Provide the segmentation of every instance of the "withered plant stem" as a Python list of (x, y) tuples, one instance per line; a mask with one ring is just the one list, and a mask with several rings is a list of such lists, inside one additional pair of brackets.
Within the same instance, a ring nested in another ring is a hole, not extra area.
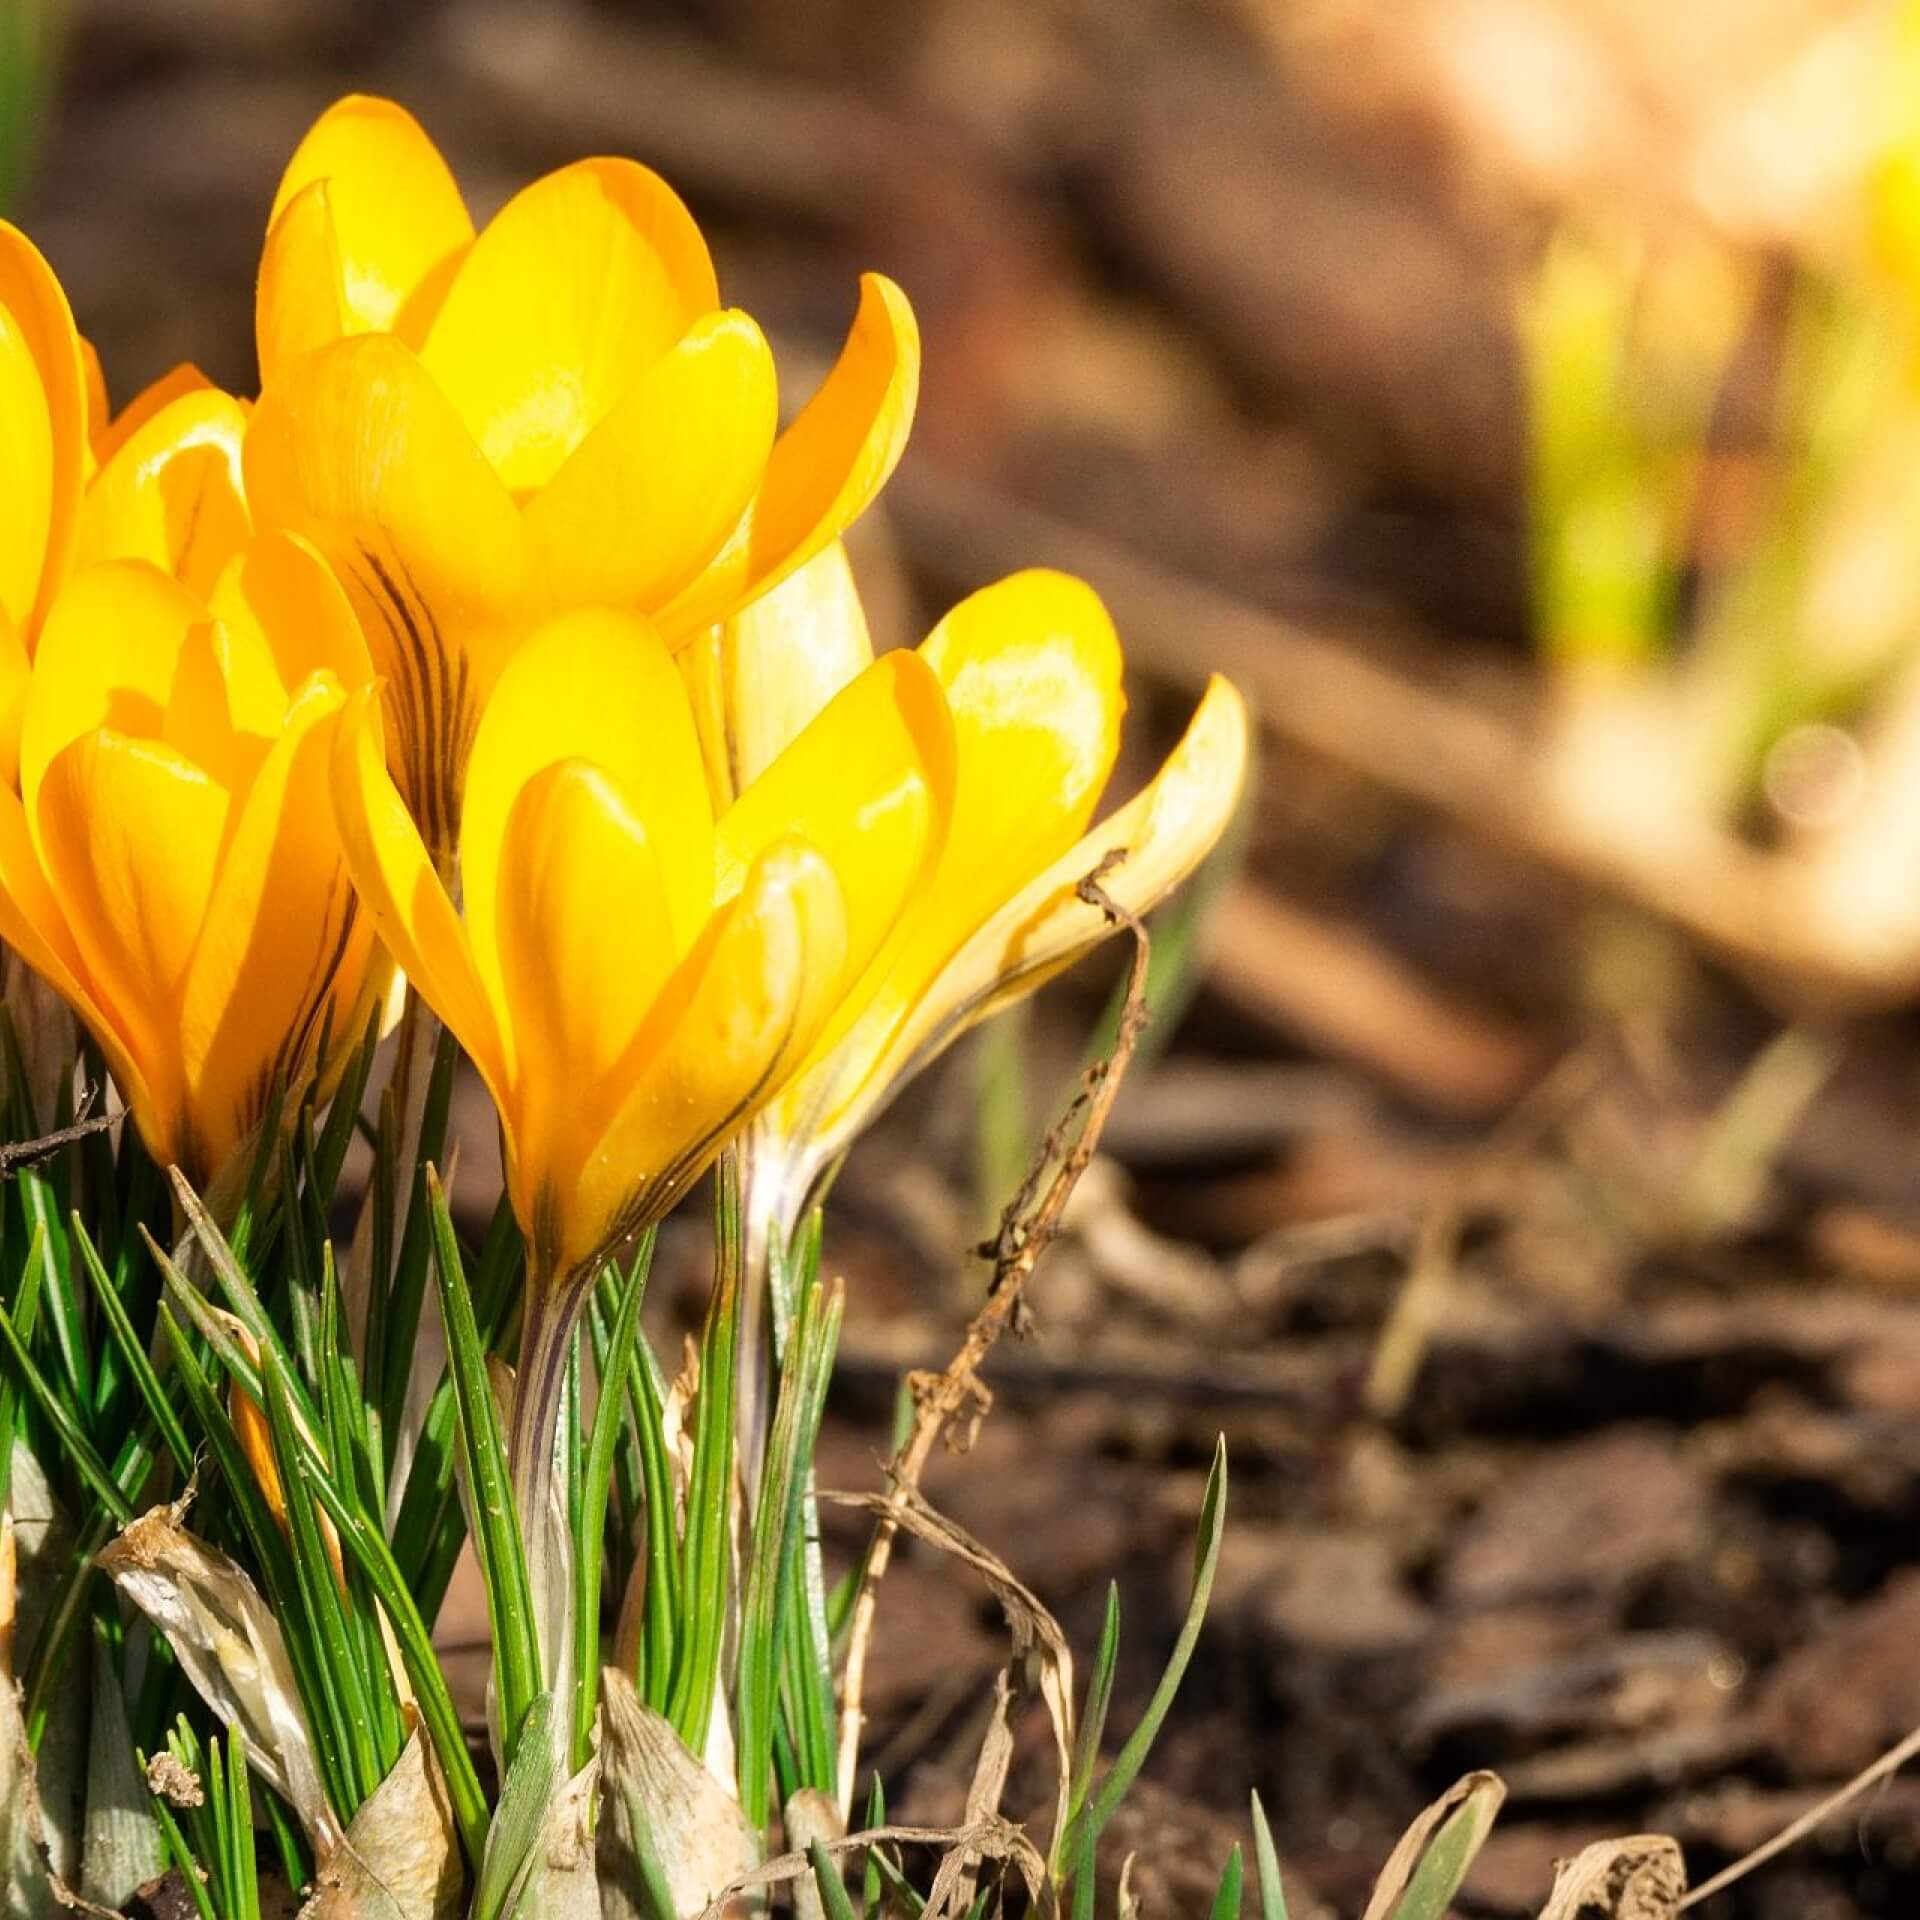
[(939, 1373), (914, 1372), (907, 1377), (915, 1408), (911, 1430), (888, 1466), (889, 1502), (876, 1524), (853, 1609), (841, 1693), (836, 1779), (841, 1812), (850, 1817), (863, 1723), (864, 1672), (873, 1632), (880, 1583), (888, 1570), (903, 1511), (916, 1493), (936, 1443), (944, 1436), (955, 1451), (965, 1451), (993, 1400), (978, 1371), (1005, 1330), (1023, 1331), (1025, 1287), (1040, 1258), (1058, 1234), (1069, 1198), (1095, 1153), (1126, 1071), (1149, 1017), (1146, 989), (1151, 940), (1141, 920), (1110, 897), (1099, 883), (1126, 855), (1116, 848), (1077, 884), (1079, 897), (1131, 932), (1134, 943), (1127, 988), (1110, 1056), (1087, 1069), (1080, 1090), (1041, 1144), (1032, 1168), (1003, 1213), (995, 1238), (980, 1249), (994, 1266), (987, 1294), (952, 1361)]

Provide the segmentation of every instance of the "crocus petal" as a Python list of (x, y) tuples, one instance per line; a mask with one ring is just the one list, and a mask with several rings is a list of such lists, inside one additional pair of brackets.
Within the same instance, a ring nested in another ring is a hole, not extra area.
[(330, 773), (335, 810), (354, 885), (379, 934), (398, 966), (454, 1033), (501, 1103), (508, 1090), (509, 1063), (491, 1003), (475, 968), (467, 936), (419, 832), (384, 763), (380, 703), (371, 688), (352, 693), (336, 723)]
[[(46, 771), (30, 823), (48, 881), (61, 904), (89, 983), (169, 1107), (180, 1097), (178, 997), (204, 918), (230, 813), (229, 795), (212, 778), (163, 743), (101, 730), (84, 735), (60, 751)], [(185, 1150), (177, 1122), (154, 1120), (176, 1158)]]
[(78, 339), (81, 360), (83, 397), (88, 439), (95, 461), (100, 457), (100, 444), (110, 426), (110, 408), (103, 367), (97, 350), (89, 339), (82, 335)]
[(276, 532), (259, 535), (229, 563), (208, 597), (208, 607), (220, 624), (223, 671), (235, 725), (268, 734), (279, 729), (292, 691), (315, 672), (330, 673), (348, 692), (369, 685), (376, 676), (360, 625), (336, 577), (312, 545), (292, 534)]
[(780, 585), (680, 651), (676, 660), (689, 691), (717, 805), (725, 805), (757, 778), (843, 688), (873, 662), (873, 650), (864, 611), (843, 544), (836, 541)]
[(413, 353), (389, 335), (363, 335), (320, 349), (301, 360), (257, 406), (244, 448), (247, 488), (257, 525), (295, 532), (310, 540), (332, 565), (359, 617), (375, 665), (384, 677), (398, 779), (436, 852), (451, 852), (466, 749), (505, 634), (522, 615), (528, 579), (524, 530), (517, 508)]
[(435, 296), (472, 239), (473, 229), (457, 185), (438, 150), (411, 115), (390, 100), (355, 94), (329, 108), (302, 139), (281, 180), (272, 210), (256, 302), (256, 329), (264, 387), (273, 384), (300, 349), (337, 334), (395, 330), (416, 346)]
[(679, 679), (664, 648), (645, 623), (629, 615), (589, 610), (557, 618), (527, 638), (506, 666), (479, 726), (470, 763), (460, 848), (467, 921), (480, 974), (497, 996), (502, 978), (494, 928), (502, 913), (502, 858), (508, 818), (522, 790), (537, 772), (562, 760), (581, 759), (602, 770), (644, 831), (660, 867), (675, 955), (689, 947), (712, 909), (713, 832), (697, 740)]
[(815, 1038), (846, 968), (846, 903), (829, 864), (800, 841), (785, 841), (767, 850), (666, 988), (620, 1075), (631, 1090), (601, 1143), (583, 1164), (568, 1217), (561, 1257), (572, 1264), (668, 1209), (734, 1134), (772, 1095)]
[(1124, 704), (1121, 649), (1110, 619), (1098, 596), (1081, 581), (1057, 572), (1033, 569), (997, 582), (962, 601), (935, 628), (918, 651), (940, 679), (954, 721), (959, 767), (954, 817), (928, 921), (948, 920), (956, 931), (948, 949), (989, 907), (1071, 845), (1089, 820), (1117, 755)]
[(0, 439), (0, 602), (30, 639), (69, 565), (87, 454), (86, 378), (79, 337), (66, 298), (46, 260), (18, 229), (0, 220), (0, 415), (8, 424)]
[(889, 1048), (887, 1064), (875, 1078), (884, 1082), (918, 1065), (975, 1021), (1041, 985), (1115, 931), (1103, 909), (1079, 898), (1078, 885), (1113, 851), (1125, 855), (1100, 882), (1115, 903), (1136, 914), (1146, 914), (1187, 877), (1217, 842), (1234, 812), (1246, 770), (1250, 734), (1244, 702), (1229, 681), (1212, 678), (1182, 740), (1147, 787), (1059, 858), (988, 921), (942, 970)]
[(802, 567), (860, 517), (890, 476), (906, 444), (918, 393), (920, 353), (917, 325), (904, 293), (883, 275), (864, 275), (858, 312), (841, 354), (824, 383), (776, 443), (757, 499), (714, 564), (657, 617), (671, 644), (679, 645)]
[(10, 618), (0, 608), (0, 787), (16, 787), (19, 769), (21, 732), (32, 669), (22, 638)]
[(847, 946), (850, 963), (863, 969), (885, 939), (937, 850), (952, 802), (954, 775), (953, 728), (937, 678), (916, 653), (901, 651), (886, 654), (844, 689), (722, 816), (717, 829), (717, 886), (722, 898), (742, 885), (753, 862), (785, 835), (798, 835), (828, 861), (842, 885), (848, 915)]
[(207, 618), (204, 606), (181, 585), (143, 562), (125, 561), (91, 567), (76, 575), (59, 598), (43, 632), (22, 720), (20, 781), (30, 818), (35, 814), (37, 790), (52, 759), (69, 744), (97, 728), (108, 727), (133, 735), (160, 733), (171, 698), (183, 648), (192, 629)]
[(128, 439), (165, 407), (186, 394), (211, 389), (213, 383), (193, 364), (183, 362), (153, 381), (117, 413), (109, 413), (104, 378), (90, 344), (82, 340), (83, 350), (88, 357), (89, 417), (93, 453), (97, 464), (104, 465)]
[(460, 263), (425, 339), (421, 356), (507, 485), (519, 494), (544, 484), (635, 380), (719, 302), (712, 267), (703, 237), (682, 202), (655, 173), (627, 159), (591, 159), (560, 169), (524, 189), (491, 221)]
[(660, 604), (712, 559), (760, 484), (777, 422), (777, 391), (771, 351), (756, 324), (744, 314), (724, 310), (697, 320), (682, 341), (648, 367), (525, 506), (526, 526), (544, 564), (545, 594), (554, 607), (601, 604), (648, 608)]
[(493, 900), (503, 1005), (519, 1064), (513, 1104), (516, 1204), (523, 1219), (538, 1222), (611, 1119), (623, 1088), (612, 1077), (674, 965), (675, 950), (663, 875), (653, 839), (609, 775), (581, 759), (549, 765), (521, 787), (504, 825)]
[(324, 722), (342, 708), (343, 694), (330, 676), (315, 675), (295, 694), (284, 727), (247, 792), (223, 855), (185, 982), (180, 1020), (182, 1056), (195, 1140), (205, 1173), (216, 1173), (233, 1147), (260, 1118), (277, 1075), (298, 1095), (300, 1076), (315, 1064), (310, 1053), (330, 1008), (340, 1025), (364, 977), (372, 930), (352, 891), (331, 806), (314, 802), (325, 790), (333, 735)]
[(116, 1082), (146, 1131), (158, 1109), (145, 1075), (134, 1060), (110, 1014), (85, 981), (85, 967), (58, 902), (39, 862), (21, 801), (9, 788), (0, 784), (0, 938), (63, 997), (101, 1044)]
[(216, 389), (201, 387), (181, 393), (138, 423), (103, 463), (87, 491), (80, 515), (75, 559), (77, 566), (110, 559), (144, 559), (203, 597), (251, 532), (240, 465), (247, 418), (238, 400)]

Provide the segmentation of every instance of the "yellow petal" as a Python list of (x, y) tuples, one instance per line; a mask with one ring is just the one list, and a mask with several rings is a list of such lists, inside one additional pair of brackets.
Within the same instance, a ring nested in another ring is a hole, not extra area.
[(310, 183), (275, 216), (263, 248), (255, 296), (255, 347), (262, 391), (275, 386), (304, 355), (357, 331), (345, 307), (344, 271), (339, 252), (328, 183), (323, 180)]
[(317, 671), (331, 674), (349, 691), (368, 685), (376, 677), (364, 637), (342, 587), (316, 549), (293, 534), (275, 532), (257, 536), (229, 563), (208, 597), (208, 607), (220, 623), (222, 666), (235, 724), (266, 735), (278, 731), (292, 690)]
[(830, 866), (803, 843), (787, 840), (767, 850), (666, 988), (621, 1075), (631, 1090), (610, 1128), (585, 1163), (563, 1221), (561, 1260), (573, 1265), (630, 1229), (662, 1215), (778, 1088), (811, 1043), (833, 1003), (833, 984), (846, 970), (846, 907)]
[(719, 300), (704, 239), (683, 204), (659, 176), (632, 161), (593, 158), (559, 170), (523, 189), (490, 223), (460, 263), (426, 337), (421, 356), (507, 485), (519, 494), (544, 484), (635, 380)]
[(557, 608), (596, 603), (648, 609), (660, 604), (711, 560), (746, 507), (761, 479), (776, 425), (777, 393), (771, 353), (758, 327), (746, 315), (729, 311), (706, 316), (638, 378), (526, 505), (525, 522), (544, 564), (546, 598)]
[(229, 816), (229, 795), (211, 778), (164, 744), (104, 730), (85, 734), (61, 750), (47, 769), (30, 823), (47, 877), (64, 912), (87, 977), (152, 1084), (176, 1090), (181, 1082), (177, 1012), (181, 987), (204, 920)]
[(859, 309), (839, 359), (820, 388), (775, 445), (758, 498), (713, 566), (658, 616), (670, 643), (678, 646), (800, 568), (858, 519), (890, 476), (906, 444), (918, 393), (920, 352), (917, 324), (904, 294), (882, 275), (863, 276)]
[(332, 808), (324, 803), (333, 731), (325, 723), (344, 703), (331, 676), (316, 675), (300, 689), (286, 715), (285, 726), (244, 798), (220, 867), (185, 982), (181, 1016), (181, 1045), (193, 1130), (203, 1166), (211, 1175), (262, 1115), (277, 1075), (297, 1099), (323, 1025), (342, 1026), (364, 977), (372, 929), (353, 893)]
[(954, 775), (952, 724), (937, 680), (920, 656), (901, 650), (884, 656), (846, 687), (722, 816), (717, 829), (717, 888), (723, 897), (737, 889), (765, 850), (787, 835), (798, 835), (828, 861), (846, 894), (848, 959), (863, 968), (888, 934), (923, 872), (951, 806)]
[(75, 575), (58, 600), (44, 629), (22, 719), (20, 781), (31, 818), (35, 813), (38, 788), (53, 757), (82, 735), (104, 726), (132, 736), (157, 736), (162, 732), (188, 634), (207, 617), (204, 606), (184, 588), (145, 563), (129, 561), (91, 567)]
[(173, 1159), (171, 1135), (167, 1131), (177, 1113), (177, 1105), (163, 1110), (113, 1017), (86, 979), (85, 966), (34, 847), (21, 801), (10, 789), (0, 784), (0, 937), (63, 997), (101, 1045), (115, 1079), (155, 1153)]
[(385, 766), (379, 701), (371, 688), (351, 694), (334, 727), (330, 785), (343, 845), (357, 893), (396, 963), (458, 1039), (500, 1103), (508, 1090), (510, 1066), (492, 1006), (475, 968), (467, 936), (417, 828)]
[(69, 565), (87, 454), (86, 377), (79, 339), (66, 298), (50, 267), (30, 241), (9, 223), (0, 220), (0, 415), (8, 424), (0, 439), (0, 602), (27, 636), (30, 653), (33, 634)]
[(1244, 703), (1230, 681), (1213, 677), (1181, 741), (1146, 788), (1060, 857), (988, 921), (939, 974), (888, 1054), (892, 1063), (921, 1062), (978, 1019), (1037, 988), (1116, 930), (1102, 910), (1078, 897), (1078, 884), (1114, 850), (1126, 855), (1100, 882), (1105, 892), (1124, 909), (1143, 916), (1187, 878), (1218, 840), (1232, 816), (1245, 776), (1250, 735)]
[(248, 494), (258, 526), (289, 530), (310, 540), (331, 564), (357, 614), (375, 665), (383, 676), (398, 781), (436, 853), (452, 850), (465, 753), (505, 635), (522, 617), (530, 578), (519, 511), (413, 353), (388, 335), (364, 335), (322, 349), (302, 359), (256, 408), (244, 451)]
[(631, 616), (590, 609), (552, 621), (525, 640), (503, 671), (479, 725), (470, 765), (460, 847), (462, 883), (474, 958), (491, 991), (498, 995), (502, 968), (494, 930), (504, 911), (502, 864), (507, 821), (522, 791), (538, 772), (563, 760), (581, 759), (601, 769), (645, 832), (659, 864), (676, 956), (688, 948), (707, 919), (714, 897), (713, 829), (697, 740), (680, 681), (663, 647), (645, 623)]
[(721, 804), (730, 800), (760, 775), (845, 686), (873, 662), (873, 651), (865, 615), (843, 544), (836, 540), (812, 561), (722, 625), (681, 650), (676, 661), (688, 685), (712, 787)]
[(557, 1200), (610, 1120), (623, 1090), (613, 1073), (635, 1040), (675, 959), (674, 944), (660, 860), (648, 830), (604, 771), (578, 758), (544, 767), (518, 791), (504, 826), (494, 903), (503, 999), (518, 1064), (513, 1104), (516, 1206), (530, 1226)]
[(411, 115), (390, 100), (353, 94), (328, 109), (305, 135), (282, 177), (271, 213), (256, 306), (256, 327), (264, 386), (278, 378), (301, 343), (318, 345), (315, 330), (335, 326), (339, 333), (397, 331), (417, 345), (432, 302), (474, 233), (458, 188), (439, 151)]
[(1090, 817), (1114, 763), (1124, 705), (1121, 650), (1110, 619), (1098, 597), (1084, 583), (1064, 574), (1036, 569), (1009, 577), (968, 597), (939, 623), (918, 651), (941, 681), (954, 722), (959, 769), (953, 821), (935, 890), (934, 915), (958, 931), (969, 930), (988, 909), (1074, 842)]
[(105, 411), (108, 405), (103, 374), (88, 342), (81, 342), (88, 360), (89, 418), (93, 452), (97, 463), (104, 465), (130, 437), (169, 404), (187, 394), (211, 389), (213, 384), (193, 363), (181, 363), (148, 385), (116, 414)]
[(0, 787), (17, 787), (19, 769), (21, 728), (31, 676), (31, 664), (18, 631), (4, 611), (0, 609)]
[(104, 461), (89, 487), (81, 510), (76, 565), (112, 559), (143, 559), (203, 596), (251, 532), (240, 465), (247, 420), (238, 400), (215, 389), (203, 387), (186, 391), (149, 414)]

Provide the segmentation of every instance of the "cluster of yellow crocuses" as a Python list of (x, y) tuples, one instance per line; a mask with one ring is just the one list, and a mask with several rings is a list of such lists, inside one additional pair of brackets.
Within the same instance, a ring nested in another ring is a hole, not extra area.
[(258, 283), (259, 400), (234, 399), (184, 368), (115, 413), (53, 273), (22, 233), (0, 226), (0, 934), (63, 995), (97, 1040), (153, 1154), (210, 1182), (260, 1122), (272, 1087), (326, 1072), (318, 1040), (355, 1041), (392, 962), (460, 1040), (494, 1095), (533, 1273), (563, 1292), (624, 1234), (661, 1215), (728, 1143), (747, 1139), (770, 1217), (789, 1226), (821, 1174), (894, 1086), (970, 1023), (1065, 965), (1106, 930), (1075, 884), (1113, 847), (1112, 895), (1142, 910), (1180, 880), (1220, 834), (1243, 778), (1247, 723), (1233, 689), (1216, 680), (1171, 759), (1138, 799), (1087, 833), (1119, 743), (1121, 652), (1097, 596), (1060, 574), (1018, 574), (966, 600), (916, 649), (875, 657), (838, 536), (881, 489), (901, 453), (917, 393), (919, 339), (902, 292), (870, 275), (838, 363), (783, 432), (769, 345), (750, 317), (721, 305), (704, 238), (668, 185), (631, 160), (589, 159), (535, 181), (476, 233), (450, 169), (414, 119), (390, 102), (354, 96), (328, 110), (297, 148), (276, 198)]

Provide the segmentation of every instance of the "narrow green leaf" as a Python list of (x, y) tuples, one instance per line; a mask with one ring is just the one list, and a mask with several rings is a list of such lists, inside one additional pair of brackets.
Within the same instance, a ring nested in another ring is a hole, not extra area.
[(1490, 1772), (1478, 1772), (1465, 1777), (1422, 1813), (1395, 1847), (1376, 1885), (1362, 1920), (1443, 1920), (1493, 1825), (1505, 1796), (1504, 1782)]
[(840, 1870), (819, 1839), (809, 1843), (808, 1854), (827, 1920), (855, 1920), (854, 1911)]
[(10, 1316), (0, 1309), (0, 1330), (20, 1379), (53, 1428), (68, 1459), (88, 1487), (123, 1527), (133, 1516), (131, 1507), (116, 1484), (108, 1467), (78, 1425), (69, 1405), (53, 1390), (31, 1358)]
[[(869, 1846), (864, 1851), (859, 1920), (869, 1920), (881, 1899), (882, 1885), (877, 1846)], [(871, 1783), (863, 1825), (866, 1831), (877, 1830), (885, 1824), (886, 1806), (883, 1784), (877, 1773)]]
[(1211, 1908), (1211, 1920), (1240, 1920), (1243, 1886), (1243, 1858), (1241, 1849), (1236, 1842), (1230, 1852)]
[(537, 1695), (520, 1726), (509, 1733), (511, 1758), (489, 1834), (470, 1910), (470, 1920), (502, 1920), (515, 1913), (542, 1859), (547, 1818), (563, 1785), (556, 1742), (550, 1733), (553, 1699), (549, 1692)]
[(437, 1278), (474, 1516), (476, 1551), (485, 1585), (494, 1646), (494, 1674), (511, 1770), (516, 1733), (541, 1695), (541, 1670), (527, 1562), (512, 1498), (505, 1437), (491, 1387), (450, 1213), (435, 1170), (428, 1168), (426, 1183)]
[(575, 1548), (575, 1608), (574, 1639), (576, 1696), (573, 1765), (577, 1772), (590, 1758), (593, 1724), (597, 1708), (600, 1666), (601, 1571), (608, 1500), (616, 1443), (624, 1424), (625, 1391), (639, 1330), (639, 1314), (647, 1283), (656, 1236), (650, 1228), (635, 1251), (600, 1371), (600, 1390), (588, 1448)]
[(1110, 1581), (1100, 1639), (1077, 1734), (1073, 1759), (1067, 1821), (1069, 1827), (1084, 1805), (1097, 1763), (1111, 1700), (1118, 1649), (1120, 1622), (1120, 1603), (1117, 1583)]
[(118, 1292), (76, 1211), (72, 1218), (72, 1237), (91, 1275), (95, 1299), (126, 1372), (182, 1477), (190, 1476), (193, 1469), (193, 1450), (175, 1408), (127, 1314)]
[(1258, 1791), (1251, 1794), (1251, 1814), (1255, 1847), (1255, 1854), (1263, 1920), (1289, 1920), (1278, 1859), (1267, 1818)]
[(1218, 1562), (1227, 1499), (1227, 1464), (1224, 1441), (1218, 1443), (1203, 1501), (1195, 1550), (1194, 1573), (1187, 1614), (1166, 1667), (1143, 1715), (1111, 1766), (1098, 1791), (1077, 1821), (1095, 1834), (1104, 1829), (1140, 1771), (1177, 1692), (1199, 1637)]

